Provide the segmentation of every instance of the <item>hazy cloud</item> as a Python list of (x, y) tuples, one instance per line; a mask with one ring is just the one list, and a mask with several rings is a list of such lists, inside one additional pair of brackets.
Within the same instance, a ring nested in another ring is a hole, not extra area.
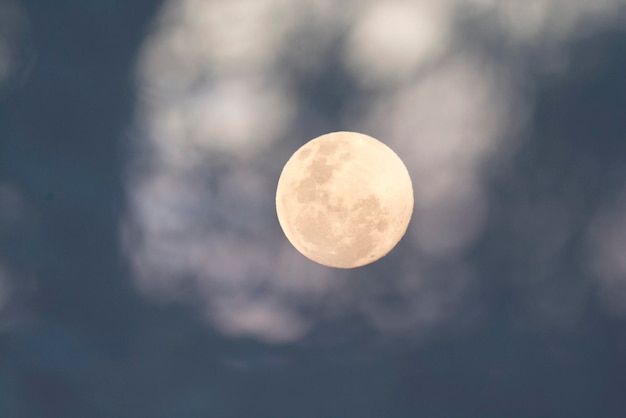
[[(195, 301), (213, 328), (232, 336), (249, 336), (272, 342), (290, 342), (307, 335), (322, 319), (358, 316), (381, 333), (421, 338), (435, 327), (469, 323), (480, 316), (473, 269), (465, 255), (480, 235), (489, 212), (484, 173), (496, 160), (510, 156), (528, 121), (531, 92), (523, 90), (524, 74), (511, 62), (490, 57), (478, 40), (467, 37), (463, 27), (479, 27), (501, 40), (505, 53), (524, 61), (526, 49), (550, 51), (544, 56), (548, 68), (565, 44), (603, 24), (624, 2), (620, 0), (515, 0), (379, 1), (271, 0), (212, 1), (184, 0), (167, 2), (143, 48), (137, 71), (138, 104), (136, 142), (152, 152), (130, 157), (127, 182), (130, 205), (122, 226), (125, 249), (135, 269), (137, 288), (144, 296), (165, 302)], [(348, 128), (375, 136), (395, 149), (408, 166), (415, 185), (415, 216), (398, 251), (376, 265), (354, 271), (338, 271), (319, 266), (301, 257), (283, 238), (274, 210), (274, 195), (280, 169), (297, 147), (330, 125), (332, 131)], [(324, 86), (324, 71), (345, 71), (354, 83), (354, 93), (343, 98), (332, 122), (313, 99), (302, 101), (303, 85), (311, 95)], [(598, 221), (602, 244), (612, 247), (598, 251), (599, 265), (613, 266), (602, 283), (621, 283), (621, 261), (609, 255), (622, 248), (615, 228), (601, 226), (620, 222), (613, 214), (609, 221)], [(560, 313), (543, 309), (539, 303), (533, 314), (559, 317)], [(377, 269), (391, 269), (395, 273), (381, 278)], [(559, 251), (557, 242), (545, 251)]]

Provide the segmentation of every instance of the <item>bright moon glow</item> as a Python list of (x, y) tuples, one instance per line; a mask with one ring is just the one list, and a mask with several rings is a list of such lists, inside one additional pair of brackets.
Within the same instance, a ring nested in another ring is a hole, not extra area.
[(276, 206), (279, 222), (286, 236), (296, 249), (311, 260), (327, 266), (341, 268), (352, 268), (366, 265), (383, 257), (395, 246), (405, 233), (413, 210), (413, 192), (411, 180), (405, 165), (391, 149), (381, 142), (369, 136), (351, 132), (334, 132), (311, 140), (294, 153), (283, 169), (277, 187)]

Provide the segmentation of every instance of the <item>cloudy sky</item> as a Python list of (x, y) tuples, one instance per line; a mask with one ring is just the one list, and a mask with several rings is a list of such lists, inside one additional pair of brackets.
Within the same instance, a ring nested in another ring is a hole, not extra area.
[[(626, 0), (170, 0), (156, 1), (0, 0), (0, 416), (12, 417), (414, 417), (622, 416), (626, 339), (626, 118)], [(279, 228), (274, 201), (278, 177), (287, 159), (308, 140), (332, 131), (356, 131), (371, 135), (391, 147), (404, 160), (413, 181), (415, 208), (406, 236), (388, 256), (373, 264), (353, 270), (331, 269), (307, 260), (293, 248)]]
[[(148, 159), (142, 154), (129, 158), (128, 181), (129, 207), (123, 226), (124, 244), (136, 270), (137, 288), (149, 298), (184, 301), (183, 280), (195, 289), (192, 297), (201, 299), (209, 324), (230, 335), (251, 336), (267, 341), (286, 342), (302, 338), (321, 319), (310, 309), (362, 317), (377, 332), (420, 337), (422, 333), (465, 315), (464, 308), (479, 312), (485, 303), (472, 290), (482, 282), (468, 256), (482, 235), (491, 210), (488, 189), (494, 165), (506, 165), (532, 132), (534, 89), (531, 78), (538, 74), (556, 78), (568, 74), (570, 46), (612, 23), (623, 2), (549, 1), (351, 1), (339, 3), (321, 0), (294, 1), (278, 0), (224, 2), (184, 0), (164, 3), (140, 51), (136, 74), (139, 98), (133, 140), (153, 151)], [(294, 252), (277, 227), (273, 204), (277, 175), (287, 157), (306, 141), (324, 133), (341, 130), (359, 131), (375, 136), (393, 148), (407, 164), (415, 185), (415, 214), (401, 247), (379, 266), (346, 273), (314, 265)], [(604, 250), (590, 257), (613, 272), (597, 272), (599, 288), (616, 284), (604, 275), (622, 277), (624, 273)], [(550, 239), (547, 257), (556, 257), (568, 241), (565, 229)], [(381, 292), (404, 301), (403, 305), (379, 303)], [(600, 245), (623, 248), (618, 239), (600, 237)], [(561, 219), (559, 202), (547, 202), (554, 214)]]

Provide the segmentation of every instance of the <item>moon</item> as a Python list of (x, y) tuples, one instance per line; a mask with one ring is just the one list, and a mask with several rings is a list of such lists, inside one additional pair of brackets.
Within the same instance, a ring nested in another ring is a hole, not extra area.
[(385, 144), (367, 135), (351, 132), (333, 132), (313, 139), (297, 150), (286, 163), (279, 178), (276, 194), (276, 210), (280, 225), (287, 238), (298, 251), (308, 258), (322, 265), (338, 268), (355, 268), (371, 263), (381, 258), (394, 248), (406, 232), (413, 210), (413, 190), (409, 173), (401, 159)]

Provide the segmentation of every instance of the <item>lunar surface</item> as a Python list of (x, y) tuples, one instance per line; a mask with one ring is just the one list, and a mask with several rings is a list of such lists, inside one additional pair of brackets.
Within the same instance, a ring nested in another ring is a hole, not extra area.
[(321, 136), (310, 141), (297, 150), (285, 165), (278, 182), (276, 197), (276, 208), (280, 225), (291, 244), (305, 256), (316, 262), (327, 266), (341, 268), (352, 268), (366, 265), (383, 257), (395, 246), (405, 233), (413, 210), (413, 192), (411, 180), (407, 170), (400, 158), (385, 144), (367, 135), (349, 132), (336, 132)]

